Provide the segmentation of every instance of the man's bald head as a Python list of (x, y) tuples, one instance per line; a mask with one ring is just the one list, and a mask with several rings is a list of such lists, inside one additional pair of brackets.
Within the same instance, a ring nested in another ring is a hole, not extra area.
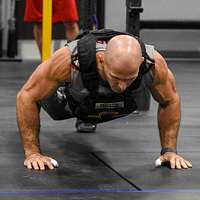
[(143, 60), (142, 55), (141, 48), (139, 42), (133, 37), (126, 35), (120, 35), (114, 37), (109, 41), (104, 55), (106, 68), (107, 67), (115, 73), (118, 74), (124, 75), (124, 76), (132, 74), (137, 74), (139, 70), (139, 67)]

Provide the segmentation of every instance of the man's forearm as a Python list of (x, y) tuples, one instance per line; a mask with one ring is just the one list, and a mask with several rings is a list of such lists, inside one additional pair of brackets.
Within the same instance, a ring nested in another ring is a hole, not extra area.
[(180, 125), (180, 108), (179, 97), (177, 101), (166, 106), (159, 106), (158, 113), (158, 124), (160, 136), (160, 139), (162, 148), (172, 148), (176, 149), (177, 145), (177, 141), (178, 133)]
[(24, 148), (25, 155), (26, 157), (32, 154), (41, 152), (40, 151), (39, 136), (40, 123), (39, 112), (37, 106), (37, 104), (33, 101), (26, 95), (18, 95), (17, 102), (17, 117), (18, 125), (21, 136), (22, 141)]

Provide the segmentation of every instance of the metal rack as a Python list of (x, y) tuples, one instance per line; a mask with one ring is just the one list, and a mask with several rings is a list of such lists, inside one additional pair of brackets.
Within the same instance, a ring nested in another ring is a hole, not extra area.
[(3, 30), (2, 21), (3, 21), (2, 18), (3, 20), (2, 15), (2, 0), (0, 0), (0, 57), (4, 56), (3, 55)]
[(90, 30), (95, 29), (104, 28), (104, 14), (105, 0), (87, 0), (81, 1), (83, 0), (78, 0), (79, 13), (80, 17), (80, 26), (81, 30), (85, 31), (86, 30)]
[(140, 30), (140, 13), (144, 12), (143, 11), (142, 4), (142, 0), (126, 0), (127, 13), (126, 24), (126, 31), (135, 35), (139, 36)]
[(16, 35), (15, 18), (15, 8), (16, 0), (0, 0), (0, 61), (16, 61), (20, 60), (17, 56), (17, 39)]

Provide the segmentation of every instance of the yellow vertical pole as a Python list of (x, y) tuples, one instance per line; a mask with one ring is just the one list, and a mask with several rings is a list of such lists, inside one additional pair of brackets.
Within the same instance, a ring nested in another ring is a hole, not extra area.
[(52, 31), (52, 0), (43, 0), (43, 10), (42, 27), (42, 61), (44, 61), (48, 59), (51, 55), (51, 49)]

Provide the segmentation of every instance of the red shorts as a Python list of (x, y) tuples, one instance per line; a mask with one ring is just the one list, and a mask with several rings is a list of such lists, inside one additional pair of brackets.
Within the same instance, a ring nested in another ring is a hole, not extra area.
[[(78, 21), (79, 17), (78, 18), (78, 13), (77, 9), (76, 0), (52, 0), (53, 7), (52, 10), (52, 22), (54, 23), (70, 21), (68, 22), (74, 22)], [(26, 6), (24, 20), (26, 22), (42, 22), (42, 1), (44, 0), (26, 0)]]

